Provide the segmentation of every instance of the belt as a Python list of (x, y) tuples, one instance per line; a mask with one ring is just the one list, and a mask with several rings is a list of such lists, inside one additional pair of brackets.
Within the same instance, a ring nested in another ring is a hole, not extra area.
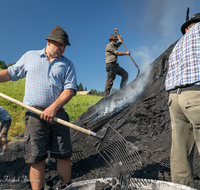
[(112, 65), (117, 64), (117, 62), (110, 62), (105, 64), (111, 64)]
[(179, 94), (184, 91), (198, 91), (199, 90), (200, 92), (200, 85), (196, 85), (192, 84), (191, 85), (187, 85), (182, 87), (179, 87), (175, 89), (168, 91), (171, 93)]
[(35, 106), (30, 106), (40, 110), (45, 110), (46, 108), (39, 107)]

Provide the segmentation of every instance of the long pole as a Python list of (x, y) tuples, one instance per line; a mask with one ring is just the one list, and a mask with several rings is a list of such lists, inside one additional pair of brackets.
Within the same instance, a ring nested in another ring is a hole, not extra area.
[[(54, 116), (54, 121), (61, 124), (69, 127), (79, 131), (81, 132), (95, 137), (98, 138), (103, 139), (101, 138), (103, 137), (98, 134), (89, 130), (83, 128), (68, 122), (59, 118), (55, 117)], [(27, 105), (17, 100), (6, 95), (2, 93), (0, 93), (0, 97), (1, 97), (8, 100), (25, 108), (33, 112), (38, 115), (41, 115), (42, 113), (43, 112), (33, 107)]]
[[(131, 59), (135, 65), (138, 69), (138, 73), (137, 77), (139, 75), (140, 71), (139, 67), (138, 66), (134, 60), (133, 59), (131, 55), (129, 55)], [(117, 29), (114, 29), (114, 31), (119, 38), (121, 38)], [(122, 39), (121, 40), (123, 45), (126, 51), (128, 51)]]

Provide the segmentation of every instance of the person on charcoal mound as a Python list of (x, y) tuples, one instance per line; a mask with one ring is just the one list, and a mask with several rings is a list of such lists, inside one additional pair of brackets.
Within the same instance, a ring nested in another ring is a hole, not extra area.
[(196, 143), (199, 153), (200, 151), (200, 83), (200, 13), (196, 13), (189, 21), (189, 19), (182, 25), (181, 30), (184, 36), (178, 41), (173, 50), (169, 58), (169, 67), (165, 83), (167, 92), (169, 90), (169, 98), (168, 103), (170, 114), (171, 119), (172, 137), (171, 156), (170, 160), (171, 164), (171, 176), (172, 182), (194, 187), (193, 174), (193, 166), (194, 148)]
[[(125, 86), (128, 80), (128, 74), (122, 67), (121, 68), (117, 62), (118, 55), (119, 56), (130, 55), (130, 53), (129, 51), (125, 52), (121, 52), (117, 50), (122, 43), (122, 39), (120, 35), (116, 36), (112, 34), (111, 35), (109, 40), (110, 42), (106, 47), (105, 53), (106, 55), (106, 64), (107, 78), (104, 93), (105, 98), (107, 96), (108, 96), (113, 85), (113, 83), (116, 77), (116, 75), (118, 75), (122, 77), (120, 85), (120, 89), (124, 86)], [(117, 44), (117, 40), (119, 40), (119, 41)], [(118, 29), (114, 29), (114, 31), (116, 30)]]
[(2, 149), (2, 153), (1, 151), (0, 155), (3, 155), (7, 147), (7, 133), (11, 125), (11, 116), (1, 105), (0, 107), (0, 134)]
[(59, 26), (57, 24), (51, 31), (48, 37), (46, 38), (47, 42), (46, 48), (35, 51), (29, 51), (23, 55), (17, 63), (6, 70), (0, 71), (0, 82), (5, 82), (11, 80), (16, 81), (22, 78), (26, 77), (25, 94), (23, 102), (28, 105), (44, 111), (39, 116), (28, 110), (26, 110), (25, 121), (26, 126), (24, 135), (25, 147), (25, 162), (31, 164), (30, 169), (30, 173), (29, 175), (32, 188), (34, 190), (44, 189), (45, 171), (45, 161), (47, 157), (47, 151), (50, 150), (52, 157), (57, 159), (57, 171), (61, 179), (61, 183), (59, 189), (66, 188), (67, 184), (69, 184), (71, 180), (71, 165), (70, 161), (71, 153), (71, 147), (70, 132), (69, 128), (52, 121), (55, 116), (64, 120), (69, 121), (69, 118), (63, 107), (76, 93), (77, 82), (75, 69), (73, 63), (68, 59), (62, 55), (64, 53), (66, 46), (70, 46), (67, 33)]

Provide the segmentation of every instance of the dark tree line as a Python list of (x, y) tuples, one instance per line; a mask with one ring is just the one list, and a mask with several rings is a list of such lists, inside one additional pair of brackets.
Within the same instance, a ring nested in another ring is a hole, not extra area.
[(10, 62), (7, 66), (5, 62), (6, 61), (0, 61), (0, 69), (6, 69), (10, 66), (15, 65), (11, 63)]
[[(90, 95), (103, 96), (104, 96), (104, 92), (97, 91), (96, 89), (91, 89), (89, 93)], [(86, 86), (84, 90), (84, 88), (81, 82), (79, 85), (77, 83), (77, 90), (80, 91), (87, 91), (87, 87)]]

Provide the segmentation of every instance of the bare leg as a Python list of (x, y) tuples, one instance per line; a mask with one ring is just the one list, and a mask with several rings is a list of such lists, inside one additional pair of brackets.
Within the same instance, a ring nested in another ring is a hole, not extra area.
[(61, 181), (65, 184), (69, 183), (71, 180), (71, 165), (70, 158), (68, 159), (58, 159), (57, 162), (57, 171), (60, 177)]
[(3, 149), (6, 149), (7, 147), (7, 138), (5, 137), (4, 139), (2, 136), (1, 140), (2, 138)]
[(33, 190), (37, 190), (42, 188), (44, 187), (45, 173), (45, 160), (43, 160), (43, 161), (31, 164), (30, 171), (30, 179), (31, 185)]

